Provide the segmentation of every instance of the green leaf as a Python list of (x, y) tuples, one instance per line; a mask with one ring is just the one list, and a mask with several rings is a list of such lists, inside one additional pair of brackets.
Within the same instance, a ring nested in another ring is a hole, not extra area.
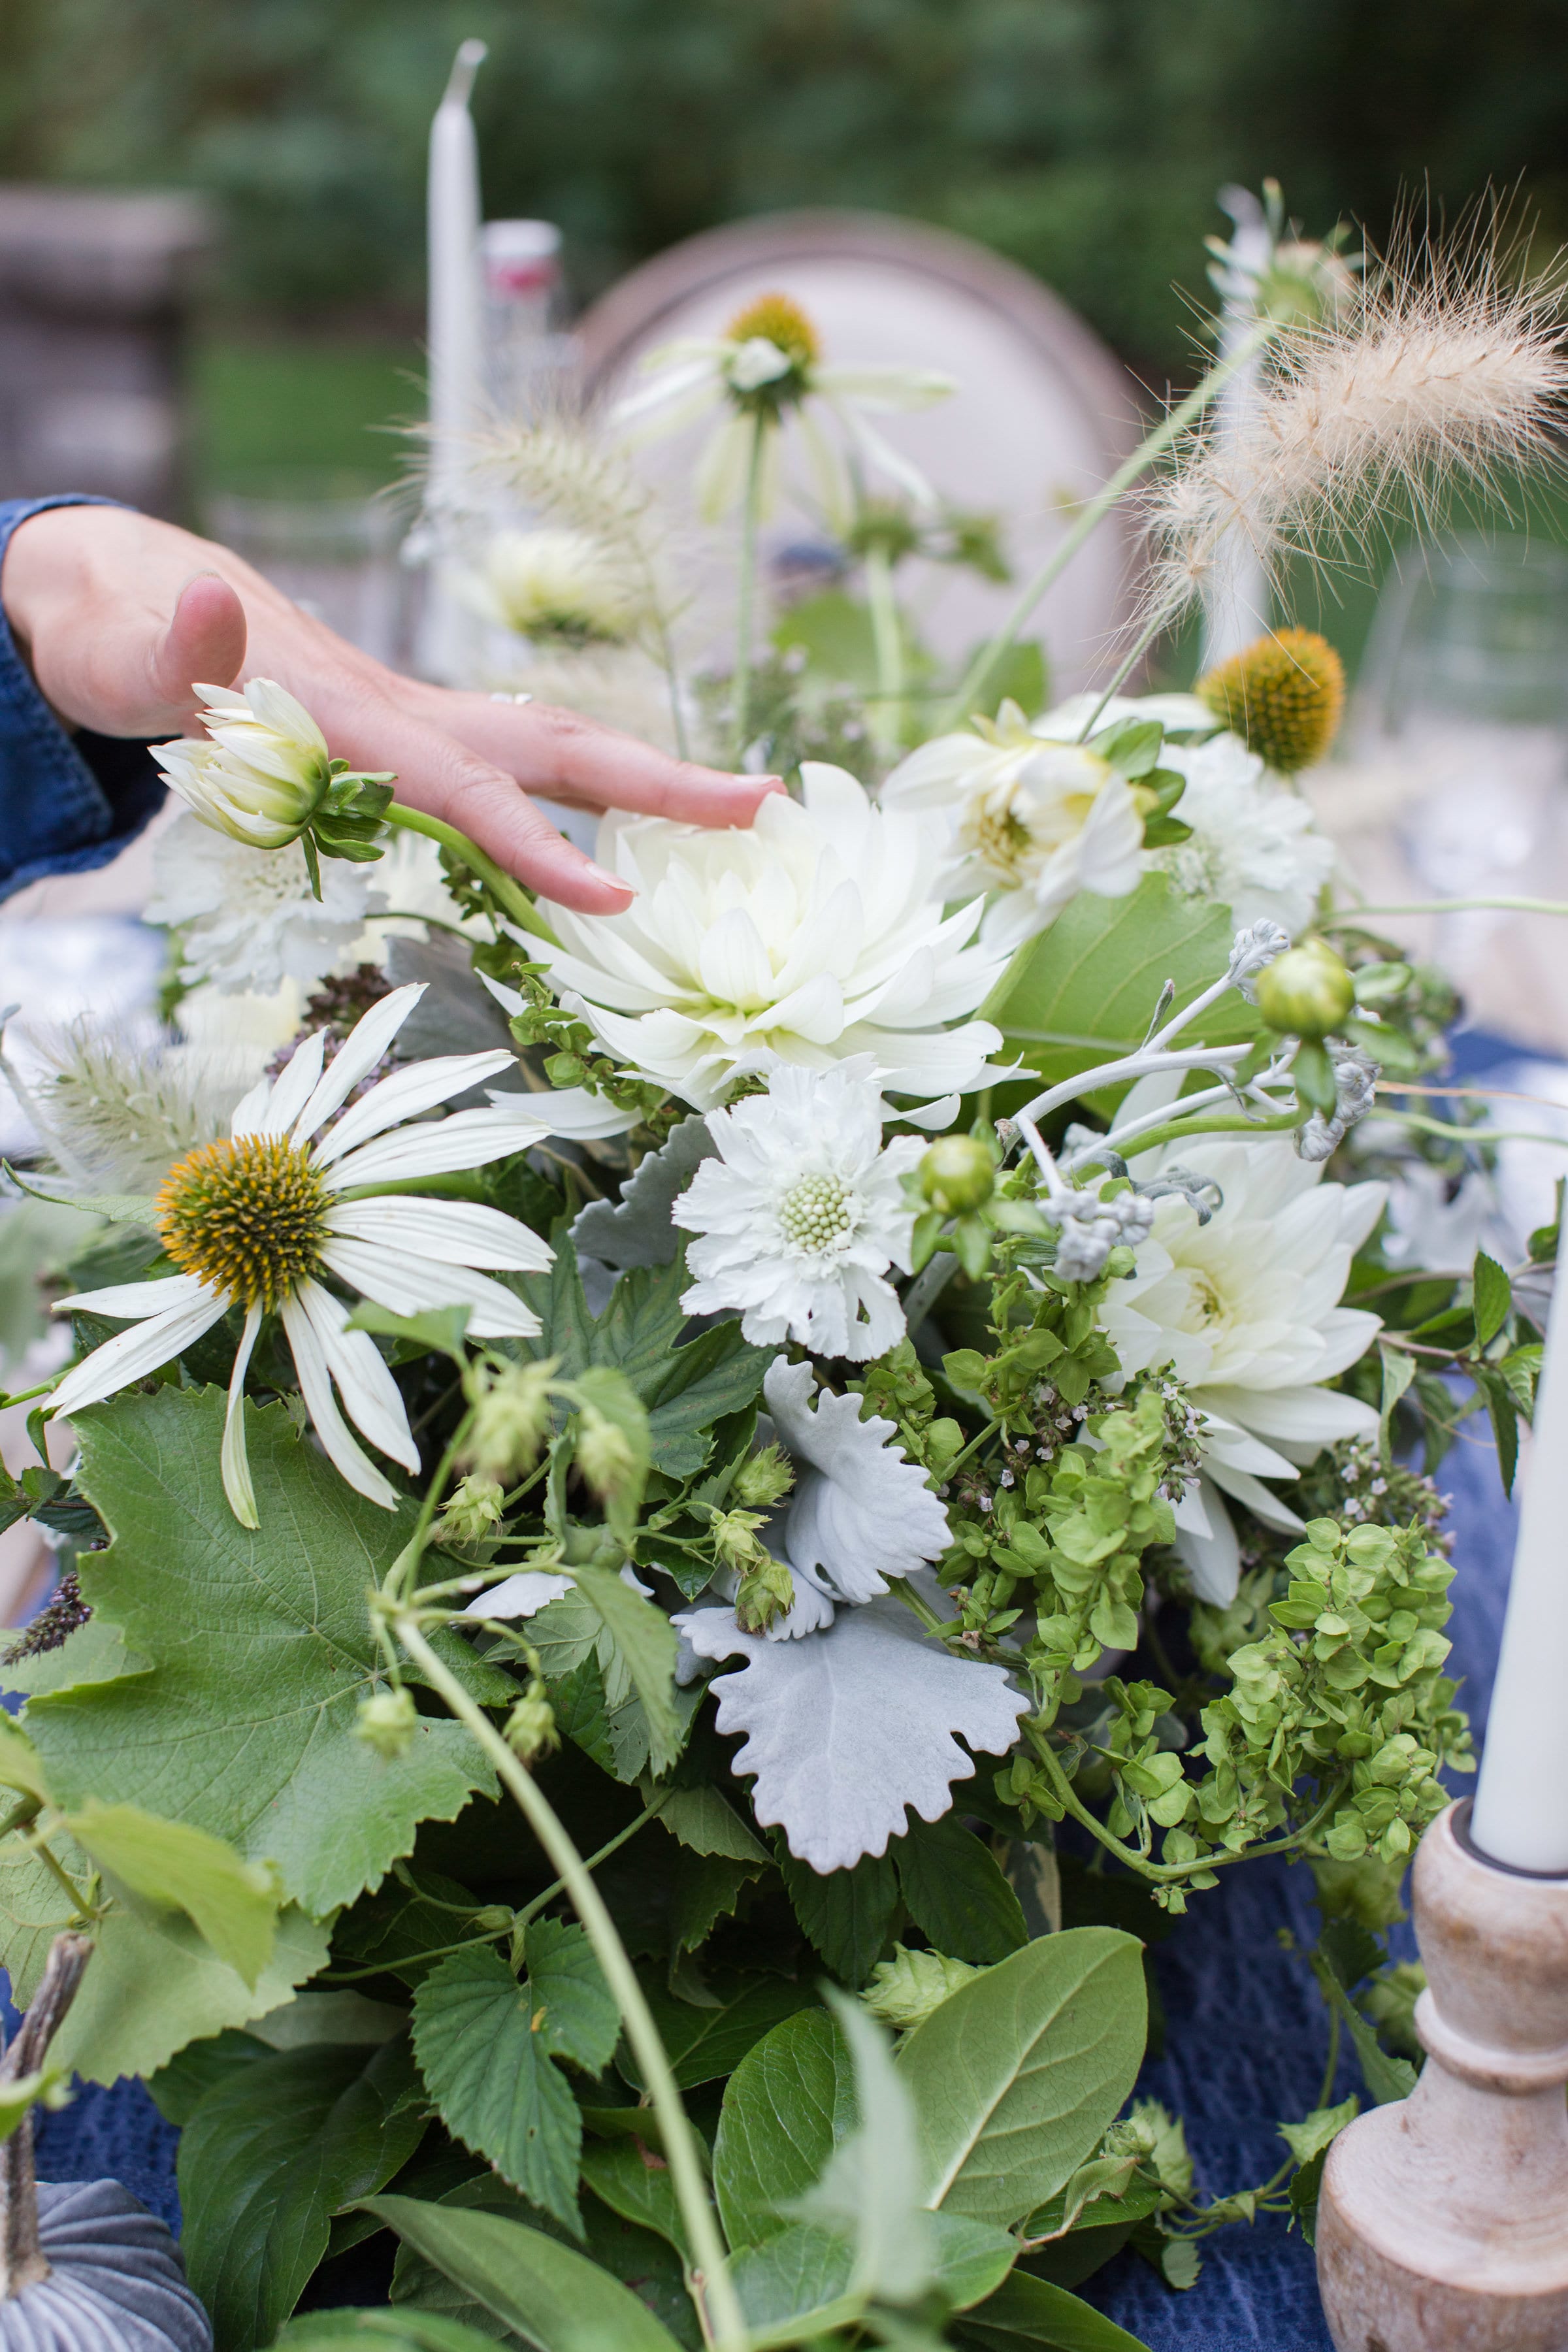
[(1477, 1253), (1472, 1272), (1473, 1308), (1477, 1343), (1484, 1348), (1500, 1331), (1511, 1308), (1511, 1289), (1509, 1276), (1500, 1265), (1483, 1252)]
[(220, 2352), (242, 2352), (270, 2344), (327, 2249), (331, 2215), (384, 2184), (405, 2162), (426, 2128), (408, 2044), (403, 2039), (373, 2051), (322, 2048), (269, 2053), (238, 2069), (198, 2102), (182, 2135), (177, 2174), (184, 2218), (183, 2250), (193, 2287), (208, 2308)]
[[(716, 1788), (706, 1785), (672, 1791), (664, 1801), (658, 1817), (661, 1825), (694, 1853), (767, 1865), (773, 1856)], [(650, 1787), (643, 1792), (651, 1799), (654, 1792)]]
[(1329, 1963), (1319, 1951), (1309, 1956), (1325, 2000), (1337, 2011), (1355, 2050), (1365, 2089), (1375, 2105), (1394, 2102), (1406, 2098), (1416, 2085), (1416, 2071), (1408, 2060), (1385, 2053), (1373, 2029), (1352, 2002)]
[(0, 1786), (37, 1798), (43, 1804), (52, 1801), (43, 1763), (30, 1737), (7, 1717), (0, 1715)]
[(1304, 2165), (1325, 2151), (1338, 2135), (1359, 2113), (1360, 2099), (1352, 2094), (1335, 2106), (1313, 2109), (1300, 2124), (1280, 2124), (1279, 2129), (1300, 2166)]
[(1081, 1927), (1038, 1939), (962, 1986), (908, 2037), (900, 2066), (920, 2116), (931, 2204), (1005, 2228), (1054, 2194), (1092, 2150), (1131, 2092), (1144, 2053), (1146, 2006), (1141, 1947), (1134, 1937), (1110, 1927)]
[(127, 1651), (121, 1630), (95, 1615), (70, 1633), (58, 1647), (44, 1650), (0, 1666), (0, 1684), (7, 1693), (29, 1696), (149, 1671), (150, 1662)]
[(494, 2213), (425, 2204), (397, 2196), (366, 2199), (367, 2206), (398, 2232), (399, 2236), (536, 2352), (679, 2352), (678, 2341), (628, 2289), (593, 2262), (542, 2232)]
[(244, 1863), (226, 1843), (187, 1824), (160, 1820), (129, 1805), (106, 1806), (92, 1801), (65, 1820), (74, 1840), (114, 1879), (153, 1904), (185, 1912), (216, 1954), (253, 1989), (273, 1954), (279, 1895), (271, 1874), (262, 1865)]
[(405, 2304), (392, 2308), (331, 2309), (311, 2312), (289, 2321), (276, 2340), (279, 2352), (343, 2352), (346, 2346), (358, 2343), (365, 2352), (494, 2352), (495, 2337), (447, 2316)]
[(880, 1957), (897, 1913), (900, 1899), (898, 1871), (890, 1855), (865, 1856), (851, 1868), (821, 1874), (786, 1852), (780, 1859), (784, 1885), (801, 1928), (835, 1976), (853, 1989), (863, 1985)]
[(610, 2210), (628, 2221), (654, 2231), (673, 2247), (689, 2265), (691, 2258), (668, 2165), (658, 2151), (640, 2139), (622, 2137), (593, 2143), (583, 2151), (581, 2170), (584, 2181)]
[(1486, 1402), (1497, 1448), (1499, 1470), (1505, 1494), (1510, 1496), (1519, 1457), (1519, 1414), (1517, 1402), (1509, 1383), (1496, 1369), (1484, 1364), (1475, 1370), (1475, 1381)]
[(457, 1305), (412, 1316), (399, 1316), (363, 1299), (348, 1318), (345, 1328), (358, 1329), (407, 1342), (422, 1352), (433, 1351), (447, 1355), (460, 1365), (466, 1360), (463, 1341), (471, 1312), (468, 1305)]
[(854, 2284), (854, 2250), (843, 2237), (817, 2223), (795, 2223), (758, 2246), (740, 2249), (731, 2262), (731, 2277), (749, 2326), (752, 2352), (822, 2338), (833, 2329), (854, 2321), (865, 2308), (867, 2297)]
[(4, 1172), (19, 1190), (37, 1200), (120, 1223), (132, 1223), (157, 1230), (156, 1197), (126, 1193), (72, 1194), (41, 1181), (37, 1176), (4, 1162)]
[(787, 2018), (753, 2046), (734, 2071), (726, 2085), (714, 2148), (714, 2190), (725, 2232), (731, 2245), (757, 2244), (787, 2226), (782, 2210), (807, 2190), (837, 2144), (853, 2129), (857, 2115), (852, 2063), (837, 2021), (826, 2010), (814, 2008)]
[(1016, 2270), (996, 2292), (957, 2322), (959, 2341), (982, 2347), (982, 2352), (1024, 2352), (1024, 2347), (1049, 2347), (1049, 2352), (1150, 2352), (1146, 2345), (1066, 2289)]
[(1018, 2253), (1018, 2242), (1011, 2232), (956, 2214), (936, 2211), (930, 2216), (934, 2232), (933, 2286), (952, 2311), (963, 2311), (990, 2296), (1011, 2272)]
[[(1043, 935), (1017, 953), (982, 1012), (1050, 1085), (1139, 1045), (1166, 978), (1175, 983), (1174, 1011), (1185, 1005), (1226, 969), (1234, 930), (1229, 910), (1210, 900), (1186, 898), (1159, 872), (1151, 872), (1128, 897), (1112, 899), (1080, 892)], [(1236, 1042), (1256, 1034), (1258, 1012), (1231, 990), (1199, 1021), (1191, 1037), (1207, 1043)]]
[(254, 2060), (267, 2056), (269, 2045), (249, 2033), (231, 2029), (188, 2045), (149, 2080), (146, 2086), (164, 2120), (183, 2127), (205, 2095)]
[(679, 1642), (667, 1614), (646, 1601), (613, 1571), (584, 1566), (572, 1570), (576, 1588), (590, 1603), (612, 1638), (634, 1685), (647, 1718), (652, 1768), (656, 1778), (670, 1769), (679, 1755), (682, 1743), (682, 1725), (674, 1696), (674, 1674)]
[(1020, 1902), (983, 1838), (969, 1831), (953, 1812), (931, 1824), (914, 1819), (909, 1835), (892, 1845), (905, 1906), (935, 1950), (981, 1967), (1002, 1959), (1028, 1942)]
[(1406, 1350), (1380, 1341), (1382, 1381), (1379, 1423), (1380, 1452), (1385, 1469), (1392, 1464), (1391, 1426), (1394, 1411), (1415, 1378), (1417, 1370), (1416, 1359)]
[(894, 2066), (888, 2032), (847, 1995), (830, 1989), (827, 1997), (849, 2051), (855, 2079), (856, 2122), (852, 2130), (836, 2143), (814, 2184), (793, 2203), (794, 2216), (835, 2231), (851, 2246), (854, 2256), (852, 2288), (858, 2294), (903, 2305), (917, 2300), (932, 2279), (935, 2237), (922, 2200), (923, 2159), (910, 2089)]
[(338, 1920), (333, 1932), (334, 1949), (341, 1959), (357, 1966), (383, 1969), (406, 1985), (416, 1986), (435, 1963), (415, 1956), (439, 1951), (458, 1939), (463, 1925), (450, 1906), (481, 1907), (463, 1885), (428, 1870), (410, 1868), (388, 1879)]
[[(328, 1931), (292, 1906), (279, 1916), (272, 1958), (253, 1987), (216, 1955), (183, 1913), (148, 1905), (126, 1890), (119, 1893), (94, 1930), (94, 1956), (74, 2002), (51, 2047), (51, 2058), (89, 2080), (108, 2084), (121, 2076), (154, 2074), (189, 2042), (258, 2020), (288, 2000), (296, 1986), (327, 1964)], [(37, 1987), (52, 1937), (69, 1924), (72, 1907), (63, 1889), (26, 1845), (16, 1840), (0, 1848), (0, 1960), (10, 1978), (14, 2000), (24, 2007)], [(89, 1869), (85, 1856), (63, 1836), (55, 1842), (56, 1852), (79, 1884)]]
[(582, 1929), (541, 1918), (526, 1933), (528, 1972), (521, 1985), (500, 1956), (487, 1947), (453, 1954), (427, 1974), (415, 1997), (414, 2038), (420, 2071), (443, 2119), (458, 2139), (492, 2163), (526, 2198), (581, 2235), (576, 2190), (582, 2127), (578, 2106), (556, 2058), (570, 2059), (595, 2074), (609, 2062), (618, 2035), (619, 2018)]
[(87, 1411), (75, 1423), (84, 1455), (80, 1480), (114, 1534), (110, 1550), (80, 1559), (83, 1594), (136, 1652), (156, 1661), (153, 1671), (33, 1699), (26, 1719), (62, 1804), (75, 1806), (103, 1793), (223, 1837), (246, 1859), (275, 1863), (289, 1893), (319, 1915), (351, 1900), (411, 1849), (421, 1819), (453, 1819), (477, 1788), (493, 1791), (493, 1775), (460, 1726), (422, 1717), (406, 1754), (388, 1762), (355, 1736), (356, 1708), (384, 1667), (365, 1612), (365, 1593), (407, 1539), (410, 1511), (384, 1512), (350, 1490), (314, 1445), (299, 1436), (285, 1408), (246, 1409), (249, 1456), (261, 1527), (247, 1532), (232, 1517), (218, 1475), (226, 1400), (221, 1391), (164, 1389)]
[[(638, 1974), (679, 2086), (686, 2090), (731, 2074), (754, 2044), (784, 2018), (817, 2005), (813, 1989), (773, 1978), (711, 1978), (708, 1989), (716, 2006), (699, 2008), (678, 1999), (652, 1971)], [(618, 2072), (635, 2091), (647, 2089), (630, 2048), (623, 2040), (615, 2058)]]

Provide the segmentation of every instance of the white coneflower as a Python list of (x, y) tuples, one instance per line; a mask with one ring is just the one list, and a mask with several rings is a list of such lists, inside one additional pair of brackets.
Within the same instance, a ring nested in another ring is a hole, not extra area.
[(369, 1335), (349, 1328), (349, 1308), (326, 1283), (333, 1282), (401, 1316), (464, 1304), (474, 1336), (530, 1337), (539, 1320), (517, 1295), (483, 1270), (540, 1272), (552, 1262), (551, 1246), (516, 1220), (481, 1203), (405, 1193), (400, 1187), (517, 1155), (542, 1139), (548, 1124), (522, 1096), (428, 1120), (420, 1116), (511, 1065), (503, 1049), (410, 1063), (351, 1097), (377, 1067), (425, 990), (411, 984), (374, 1004), (326, 1064), (324, 1032), (307, 1035), (275, 1080), (263, 1080), (236, 1107), (227, 1134), (192, 1151), (166, 1174), (155, 1205), (157, 1231), (178, 1274), (80, 1294), (57, 1302), (56, 1310), (100, 1315), (128, 1325), (74, 1366), (54, 1389), (50, 1410), (66, 1417), (102, 1401), (173, 1360), (237, 1306), (245, 1315), (230, 1382), (220, 1470), (231, 1509), (243, 1526), (258, 1526), (241, 1410), (246, 1376), (265, 1315), (279, 1316), (310, 1421), (327, 1455), (348, 1484), (378, 1506), (395, 1507), (397, 1493), (350, 1433), (344, 1414), (378, 1450), (413, 1473), (420, 1461), (401, 1395)]
[(1202, 430), (1179, 446), (1173, 466), (1144, 501), (1156, 553), (1147, 593), (1151, 614), (1174, 612), (1205, 584), (1229, 533), (1244, 533), (1274, 575), (1291, 551), (1363, 541), (1382, 508), (1404, 499), (1430, 520), (1456, 480), (1485, 492), (1546, 454), (1568, 390), (1568, 354), (1543, 291), (1510, 279), (1500, 247), (1473, 238), (1416, 268), (1401, 256), (1369, 278), (1358, 302), (1321, 323), (1301, 319), (1279, 332), (1256, 400), (1226, 437)]

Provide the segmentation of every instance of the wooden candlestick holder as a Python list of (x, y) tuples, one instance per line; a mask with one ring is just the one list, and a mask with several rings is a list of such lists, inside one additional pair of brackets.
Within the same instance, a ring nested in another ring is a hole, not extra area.
[(1415, 2025), (1429, 2058), (1410, 2097), (1367, 2111), (1336, 2138), (1325, 2165), (1317, 2226), (1318, 2280), (1329, 2326), (1338, 2352), (1568, 2352), (1568, 1877), (1520, 1873), (1486, 1860), (1468, 1840), (1468, 1801), (1450, 1807), (1425, 1833), (1414, 1868), (1414, 1915), (1429, 1985), (1417, 2002)]

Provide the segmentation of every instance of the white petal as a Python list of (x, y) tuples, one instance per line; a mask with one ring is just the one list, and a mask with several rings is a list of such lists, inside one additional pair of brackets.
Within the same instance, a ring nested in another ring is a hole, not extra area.
[(317, 1282), (300, 1282), (296, 1296), (312, 1326), (348, 1415), (370, 1442), (413, 1474), (420, 1469), (419, 1451), (412, 1434), (403, 1400), (389, 1368), (368, 1333), (346, 1328), (347, 1308)]
[(242, 1097), (231, 1114), (229, 1130), (232, 1139), (239, 1139), (260, 1131), (272, 1092), (272, 1080), (264, 1074)]
[(1300, 1532), (1304, 1525), (1302, 1519), (1254, 1475), (1216, 1460), (1210, 1465), (1214, 1484), (1251, 1510), (1264, 1524), (1282, 1532)]
[(274, 1085), (258, 1131), (266, 1136), (279, 1137), (287, 1133), (313, 1090), (321, 1074), (326, 1041), (324, 1033), (317, 1030), (300, 1043)]
[(499, 1110), (515, 1111), (520, 1118), (537, 1116), (544, 1134), (574, 1140), (599, 1140), (626, 1132), (641, 1119), (641, 1111), (621, 1109), (605, 1097), (592, 1093), (584, 1087), (524, 1095), (510, 1090), (489, 1089), (489, 1102)]
[(1203, 1502), (1209, 1530), (1203, 1534), (1177, 1520), (1176, 1546), (1187, 1568), (1197, 1599), (1223, 1607), (1235, 1598), (1239, 1580), (1239, 1549), (1235, 1528), (1220, 1494), (1206, 1479), (1203, 1483)]
[(151, 1318), (110, 1338), (66, 1375), (51, 1395), (48, 1408), (53, 1414), (68, 1416), (157, 1370), (221, 1319), (227, 1308), (228, 1300), (205, 1294), (193, 1303)]
[(537, 1316), (510, 1291), (482, 1274), (403, 1253), (394, 1254), (362, 1242), (335, 1237), (321, 1249), (321, 1262), (329, 1270), (393, 1314), (412, 1315), (464, 1303), (472, 1308), (468, 1329), (474, 1337), (533, 1337), (541, 1328)]
[(503, 1048), (465, 1055), (438, 1056), (408, 1066), (382, 1079), (353, 1106), (314, 1148), (313, 1158), (319, 1166), (327, 1167), (353, 1148), (399, 1122), (413, 1118), (514, 1064), (516, 1056)]
[(395, 1489), (354, 1441), (338, 1410), (323, 1349), (310, 1319), (296, 1297), (284, 1300), (280, 1313), (306, 1405), (314, 1429), (328, 1456), (347, 1484), (381, 1507), (395, 1508), (397, 1498)]
[(295, 1129), (295, 1140), (307, 1142), (383, 1058), (392, 1042), (426, 992), (426, 982), (413, 982), (397, 989), (371, 1007), (356, 1023), (300, 1112)]
[(455, 1172), (521, 1154), (542, 1140), (546, 1130), (537, 1119), (496, 1109), (475, 1108), (396, 1130), (360, 1147), (323, 1172), (330, 1189), (339, 1192)]
[[(114, 1319), (139, 1319), (167, 1313), (216, 1296), (197, 1275), (183, 1274), (150, 1281), (112, 1286), (95, 1291), (74, 1295), (54, 1302), (55, 1313), (81, 1311), (94, 1313)], [(217, 1311), (224, 1312), (228, 1302), (224, 1299)]]
[(500, 1620), (526, 1618), (573, 1590), (573, 1580), (567, 1575), (546, 1570), (530, 1570), (516, 1572), (476, 1597), (460, 1613), (464, 1616)]
[(247, 1456), (243, 1408), (244, 1382), (264, 1312), (259, 1302), (249, 1307), (229, 1381), (224, 1436), (220, 1454), (221, 1481), (236, 1519), (244, 1527), (256, 1530), (259, 1524)]
[(415, 1196), (384, 1196), (374, 1199), (336, 1203), (325, 1218), (327, 1231), (384, 1247), (458, 1265), (536, 1272), (547, 1269), (554, 1255), (548, 1243), (518, 1220), (483, 1204)]
[(975, 1767), (953, 1735), (985, 1753), (1005, 1754), (1029, 1703), (997, 1665), (955, 1657), (926, 1639), (913, 1612), (891, 1597), (840, 1612), (832, 1627), (798, 1641), (773, 1643), (739, 1631), (731, 1610), (701, 1609), (674, 1621), (700, 1656), (745, 1655), (744, 1668), (715, 1677), (719, 1730), (748, 1734), (732, 1762), (736, 1775), (754, 1776), (753, 1802), (759, 1823), (784, 1826), (791, 1853), (825, 1874), (885, 1851), (889, 1838), (907, 1833), (909, 1807), (929, 1822), (952, 1808), (952, 1783), (973, 1776)]

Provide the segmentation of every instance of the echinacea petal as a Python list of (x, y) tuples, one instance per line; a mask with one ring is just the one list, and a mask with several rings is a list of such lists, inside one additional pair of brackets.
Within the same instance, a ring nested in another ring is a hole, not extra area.
[(324, 1219), (328, 1231), (355, 1240), (455, 1265), (490, 1269), (538, 1272), (548, 1268), (554, 1255), (547, 1242), (514, 1218), (481, 1204), (413, 1196), (384, 1196), (335, 1205)]
[(280, 1137), (287, 1134), (314, 1088), (321, 1072), (326, 1039), (322, 1030), (308, 1034), (296, 1048), (277, 1080), (258, 1128), (263, 1136)]
[(468, 1329), (474, 1337), (534, 1337), (541, 1328), (538, 1317), (509, 1290), (481, 1273), (401, 1252), (395, 1254), (365, 1243), (334, 1236), (321, 1249), (321, 1263), (330, 1271), (391, 1313), (408, 1316), (458, 1304), (472, 1307)]
[(379, 1507), (393, 1510), (398, 1499), (395, 1489), (355, 1442), (338, 1411), (325, 1354), (312, 1323), (298, 1298), (291, 1296), (282, 1303), (281, 1317), (310, 1419), (326, 1454), (346, 1483)]
[(109, 1339), (67, 1374), (51, 1394), (49, 1410), (57, 1416), (68, 1416), (161, 1369), (221, 1319), (227, 1309), (228, 1300), (205, 1292), (195, 1302), (154, 1317)]
[(293, 1130), (296, 1143), (307, 1142), (376, 1066), (426, 992), (427, 982), (411, 982), (393, 992), (370, 1008), (355, 1024), (300, 1112)]
[(503, 1048), (464, 1055), (438, 1056), (407, 1066), (375, 1084), (314, 1148), (313, 1158), (320, 1167), (329, 1166), (353, 1147), (378, 1135), (402, 1120), (411, 1118), (511, 1066), (517, 1057)]
[(89, 1312), (115, 1319), (142, 1319), (168, 1313), (214, 1295), (199, 1276), (187, 1273), (149, 1281), (111, 1286), (98, 1290), (69, 1296), (54, 1302), (53, 1313)]
[(420, 1468), (419, 1452), (409, 1425), (404, 1402), (390, 1370), (369, 1333), (347, 1328), (348, 1311), (337, 1298), (311, 1279), (300, 1282), (295, 1295), (313, 1328), (348, 1416), (372, 1444), (413, 1474)]
[(260, 1526), (248, 1464), (243, 1410), (244, 1383), (264, 1311), (259, 1302), (249, 1307), (231, 1374), (220, 1458), (222, 1483), (233, 1514), (240, 1525), (254, 1530)]
[(335, 1192), (458, 1171), (522, 1153), (542, 1139), (546, 1129), (527, 1113), (516, 1116), (498, 1108), (460, 1111), (388, 1134), (361, 1146), (321, 1172), (330, 1189)]

